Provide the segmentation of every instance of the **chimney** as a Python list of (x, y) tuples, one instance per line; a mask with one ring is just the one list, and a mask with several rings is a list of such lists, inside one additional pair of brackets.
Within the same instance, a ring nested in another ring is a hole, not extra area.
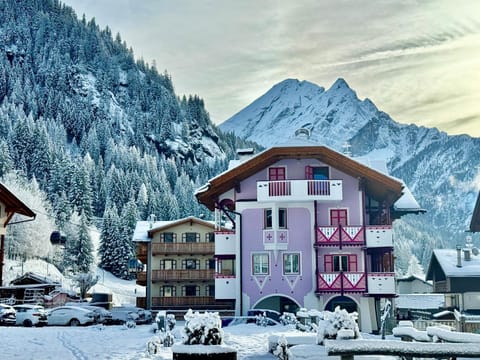
[(462, 254), (461, 256), (462, 249), (460, 245), (457, 245), (456, 249), (457, 251), (457, 265), (455, 266), (459, 267), (462, 267)]
[(237, 149), (237, 151), (238, 159), (242, 161), (251, 157), (254, 153), (254, 149), (252, 148), (245, 148), (243, 149)]
[(464, 253), (464, 257), (465, 261), (470, 261), (471, 259), (470, 253), (470, 249), (463, 249)]
[(153, 226), (155, 219), (155, 214), (151, 214), (149, 217), (149, 228), (152, 229), (153, 227)]

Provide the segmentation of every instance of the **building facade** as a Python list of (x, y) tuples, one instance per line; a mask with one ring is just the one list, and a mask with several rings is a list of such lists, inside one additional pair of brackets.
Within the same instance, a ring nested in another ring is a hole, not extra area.
[(143, 221), (137, 222), (133, 240), (137, 245), (137, 257), (144, 265), (143, 271), (137, 272), (137, 283), (146, 287), (146, 297), (137, 297), (137, 306), (151, 309), (177, 311), (181, 312), (190, 308), (198, 310), (205, 309), (213, 310), (228, 309), (231, 302), (225, 301), (216, 302), (215, 294), (214, 224), (194, 217), (188, 217), (180, 220), (155, 222)]
[(362, 331), (377, 331), (381, 299), (395, 297), (392, 222), (405, 213), (420, 210), (413, 197), (399, 205), (405, 186), (399, 181), (323, 146), (288, 146), (274, 147), (248, 159), (211, 180), (196, 193), (197, 199), (215, 213), (217, 229), (231, 223), (231, 230), (215, 231), (215, 255), (216, 261), (215, 298), (234, 301), (237, 315), (245, 315), (250, 308), (266, 308), (282, 312), (294, 312), (300, 307), (323, 310), (333, 310), (336, 306), (359, 312)]

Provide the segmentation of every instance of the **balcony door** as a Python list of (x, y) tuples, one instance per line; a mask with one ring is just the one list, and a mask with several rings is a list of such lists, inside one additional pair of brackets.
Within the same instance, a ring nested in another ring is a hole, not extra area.
[(290, 185), (285, 182), (286, 178), (286, 167), (271, 167), (268, 169), (269, 185), (269, 196), (281, 196), (290, 195)]
[(344, 227), (349, 225), (348, 224), (348, 214), (347, 209), (331, 209), (330, 212), (330, 225), (336, 227), (340, 226), (340, 225)]
[(324, 180), (329, 180), (329, 168), (325, 166), (320, 166), (316, 167), (310, 166), (305, 166), (305, 178), (308, 180), (314, 180), (308, 182), (308, 195), (330, 195), (330, 183)]

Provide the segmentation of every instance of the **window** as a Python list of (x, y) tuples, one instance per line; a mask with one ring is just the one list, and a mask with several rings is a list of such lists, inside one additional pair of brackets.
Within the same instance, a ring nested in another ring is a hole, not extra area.
[(183, 265), (184, 269), (191, 270), (198, 269), (200, 268), (200, 264), (199, 260), (195, 259), (187, 259), (183, 260)]
[(176, 290), (174, 286), (170, 285), (165, 285), (160, 288), (160, 296), (167, 297), (172, 297), (176, 296)]
[(278, 227), (281, 228), (287, 228), (287, 210), (283, 208), (280, 208), (278, 211)]
[(272, 227), (272, 209), (265, 209), (264, 212), (264, 228), (267, 229), (271, 229)]
[(260, 253), (256, 254), (252, 254), (252, 269), (253, 275), (268, 275), (269, 273), (269, 261), (268, 254), (264, 253)]
[(330, 212), (330, 222), (331, 226), (340, 226), (338, 225), (346, 226), (348, 225), (347, 214), (347, 209), (331, 209)]
[(199, 296), (199, 287), (195, 285), (186, 285), (182, 287), (182, 295), (185, 296)]
[(206, 296), (215, 297), (215, 286), (213, 285), (207, 285), (206, 290)]
[(296, 275), (300, 274), (300, 254), (298, 253), (287, 253), (283, 254), (283, 271), (284, 275)]
[(163, 270), (172, 270), (176, 269), (176, 260), (170, 259), (165, 259), (160, 261), (160, 269)]
[(269, 181), (277, 181), (284, 180), (286, 179), (285, 172), (285, 168), (283, 167), (272, 167), (270, 168), (269, 169)]
[(223, 276), (235, 276), (235, 259), (219, 259), (218, 262), (218, 273), (222, 275)]
[[(278, 209), (278, 228), (287, 228), (287, 209), (283, 208), (279, 208), (281, 209)], [(273, 215), (272, 209), (264, 209), (264, 228), (267, 229), (271, 229), (273, 226), (273, 218), (272, 213)]]
[(215, 240), (215, 236), (214, 232), (209, 232), (211, 233), (206, 233), (205, 236), (205, 241), (208, 242), (214, 242)]
[(324, 260), (324, 267), (326, 272), (341, 272), (339, 271), (348, 272), (357, 272), (357, 256), (353, 254), (347, 254), (343, 255), (337, 254), (328, 254), (330, 255), (325, 255)]
[(207, 259), (205, 262), (205, 268), (208, 269), (215, 269), (215, 264), (216, 266), (215, 259)]
[(171, 232), (166, 232), (168, 233), (161, 233), (161, 241), (165, 243), (171, 243), (175, 242), (176, 238), (176, 234)]
[(310, 166), (306, 166), (305, 171), (305, 178), (309, 180), (328, 180), (329, 178), (329, 167), (323, 166), (316, 166), (318, 167)]
[(184, 233), (182, 234), (183, 240), (183, 242), (190, 243), (199, 242), (200, 238), (200, 234), (199, 233), (191, 232), (187, 232), (189, 233)]

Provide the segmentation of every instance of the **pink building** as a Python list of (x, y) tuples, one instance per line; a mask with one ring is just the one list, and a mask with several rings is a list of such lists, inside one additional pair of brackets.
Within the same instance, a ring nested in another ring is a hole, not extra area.
[(360, 316), (360, 325), (363, 331), (373, 331), (379, 328), (378, 316), (382, 299), (395, 297), (395, 289), (392, 222), (406, 213), (422, 211), (402, 182), (326, 147), (320, 146), (286, 146), (272, 148), (238, 163), (227, 171), (212, 179), (196, 193), (197, 199), (215, 213), (216, 224), (219, 229), (231, 224), (231, 231), (217, 231), (215, 235), (215, 256), (216, 260), (215, 295), (217, 299), (234, 300), (237, 315), (244, 315), (252, 308), (294, 312), (300, 307), (322, 310), (332, 310), (338, 305), (350, 311), (357, 311)]

